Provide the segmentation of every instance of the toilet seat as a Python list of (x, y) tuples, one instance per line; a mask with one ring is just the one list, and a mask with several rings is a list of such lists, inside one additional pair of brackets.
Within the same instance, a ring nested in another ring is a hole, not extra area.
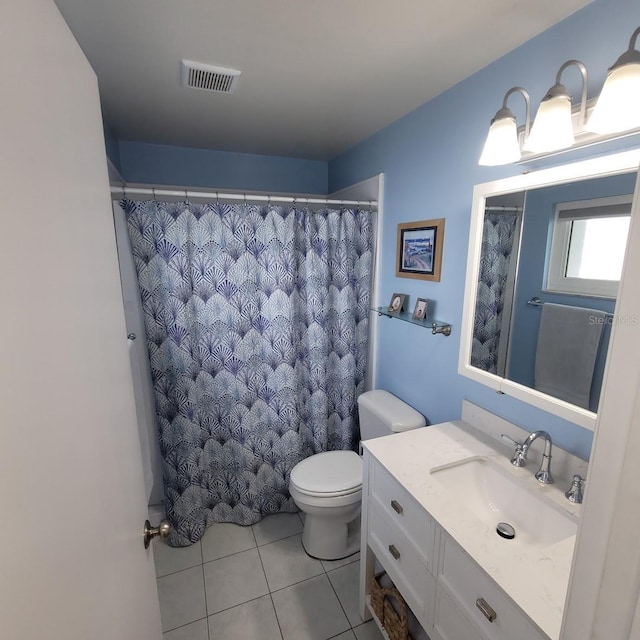
[(303, 489), (299, 487), (294, 483), (291, 484), (297, 492), (305, 496), (312, 497), (322, 498), (343, 497), (348, 496), (354, 494), (360, 494), (362, 489), (361, 485), (353, 489), (346, 490), (341, 492), (314, 492)]
[(362, 486), (362, 460), (354, 451), (329, 451), (311, 456), (300, 462), (293, 468), (290, 478), (291, 483), (299, 493), (312, 497), (340, 497), (361, 492)]

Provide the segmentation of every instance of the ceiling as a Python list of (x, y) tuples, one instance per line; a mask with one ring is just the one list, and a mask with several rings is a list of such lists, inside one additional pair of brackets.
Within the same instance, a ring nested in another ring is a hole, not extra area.
[[(343, 152), (590, 2), (582, 0), (266, 0), (55, 0), (98, 76), (105, 117), (118, 139), (221, 150), (327, 160)], [(184, 59), (241, 69), (242, 75), (233, 94), (218, 94), (181, 87), (180, 62)]]

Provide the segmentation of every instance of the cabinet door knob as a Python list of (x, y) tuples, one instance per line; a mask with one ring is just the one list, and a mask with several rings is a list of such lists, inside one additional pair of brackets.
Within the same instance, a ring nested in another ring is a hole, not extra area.
[(476, 606), (488, 620), (492, 623), (496, 619), (497, 615), (495, 610), (481, 597), (476, 600)]
[(392, 508), (399, 514), (402, 515), (403, 511), (403, 507), (396, 500), (392, 500), (391, 503)]
[(395, 546), (396, 545), (391, 544), (388, 548), (392, 556), (397, 560), (399, 560), (401, 556), (400, 552), (398, 550)]

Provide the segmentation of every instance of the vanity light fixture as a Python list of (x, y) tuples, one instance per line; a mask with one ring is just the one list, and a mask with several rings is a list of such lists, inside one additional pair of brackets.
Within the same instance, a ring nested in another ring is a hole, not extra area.
[(571, 66), (578, 67), (582, 77), (582, 92), (578, 127), (583, 127), (585, 122), (587, 90), (587, 71), (585, 66), (582, 62), (575, 60), (569, 60), (561, 66), (556, 76), (556, 82), (549, 90), (540, 104), (529, 136), (525, 139), (524, 150), (535, 153), (552, 152), (573, 146), (575, 141), (572, 117), (571, 97), (566, 88), (560, 81), (563, 71)]
[(504, 97), (502, 106), (491, 121), (489, 132), (479, 161), (479, 165), (494, 166), (516, 162), (521, 159), (521, 154), (518, 131), (514, 114), (507, 106), (508, 97), (516, 92), (521, 93), (525, 101), (526, 108), (525, 123), (525, 139), (529, 133), (530, 117), (530, 97), (527, 91), (521, 87), (513, 87), (507, 91)]
[[(493, 166), (534, 159), (564, 151), (640, 133), (640, 51), (636, 47), (640, 38), (640, 26), (631, 35), (628, 48), (609, 70), (600, 97), (587, 101), (587, 71), (584, 64), (576, 60), (569, 60), (561, 66), (556, 76), (556, 81), (540, 103), (530, 133), (529, 128), (529, 95), (522, 87), (515, 87), (509, 90), (505, 96), (502, 107), (493, 118), (479, 163), (481, 165)], [(570, 66), (576, 66), (582, 75), (582, 96), (579, 104), (572, 107), (570, 94), (561, 82), (562, 73)], [(508, 97), (515, 91), (521, 92), (527, 104), (526, 124), (517, 127), (513, 113), (506, 106)]]
[(588, 130), (596, 133), (605, 134), (615, 133), (640, 127), (640, 52), (635, 48), (640, 32), (640, 26), (631, 35), (628, 50), (620, 56), (608, 72), (602, 91), (587, 125)]

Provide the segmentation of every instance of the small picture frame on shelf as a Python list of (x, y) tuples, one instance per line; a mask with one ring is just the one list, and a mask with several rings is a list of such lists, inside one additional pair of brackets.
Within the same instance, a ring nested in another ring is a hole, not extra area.
[(429, 308), (430, 302), (428, 299), (418, 298), (416, 302), (412, 316), (412, 319), (417, 320), (424, 320), (427, 316)]
[(405, 306), (405, 302), (407, 298), (407, 294), (397, 293), (393, 293), (387, 310), (389, 314), (390, 313), (396, 313), (398, 314), (404, 310)]

